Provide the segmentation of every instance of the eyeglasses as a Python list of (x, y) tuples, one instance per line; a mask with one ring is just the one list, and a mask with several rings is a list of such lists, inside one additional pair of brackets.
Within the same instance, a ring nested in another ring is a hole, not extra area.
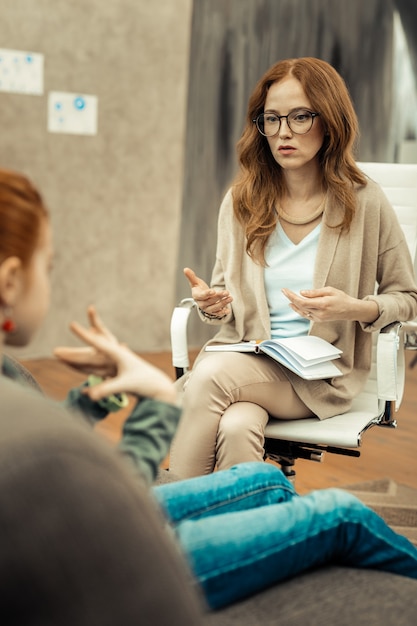
[(252, 120), (256, 125), (258, 130), (263, 136), (270, 137), (276, 134), (279, 130), (281, 126), (281, 120), (286, 119), (288, 126), (293, 133), (302, 135), (309, 132), (313, 126), (314, 118), (321, 114), (304, 109), (297, 109), (286, 115), (279, 115), (275, 113), (262, 113)]

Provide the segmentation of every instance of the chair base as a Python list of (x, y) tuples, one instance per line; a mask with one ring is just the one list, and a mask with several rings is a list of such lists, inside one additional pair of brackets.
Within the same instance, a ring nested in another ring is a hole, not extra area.
[(304, 444), (299, 442), (295, 442), (266, 438), (265, 441), (265, 457), (279, 464), (283, 472), (289, 480), (294, 480), (296, 475), (295, 466), (296, 459), (300, 458), (318, 462), (323, 462), (325, 452), (354, 457), (359, 457), (361, 453), (356, 449), (352, 449), (340, 448), (332, 446)]

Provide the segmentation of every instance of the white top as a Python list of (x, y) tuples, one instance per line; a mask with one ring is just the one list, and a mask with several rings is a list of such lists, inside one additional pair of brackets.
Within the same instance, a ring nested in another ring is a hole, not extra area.
[(311, 289), (313, 284), (313, 275), (321, 225), (319, 223), (299, 244), (294, 244), (288, 237), (278, 221), (277, 227), (270, 237), (266, 250), (265, 257), (267, 265), (264, 271), (265, 286), (270, 315), (272, 338), (292, 337), (308, 334), (310, 322), (293, 311), (288, 300), (282, 293), (281, 289), (285, 287), (297, 293), (303, 289)]

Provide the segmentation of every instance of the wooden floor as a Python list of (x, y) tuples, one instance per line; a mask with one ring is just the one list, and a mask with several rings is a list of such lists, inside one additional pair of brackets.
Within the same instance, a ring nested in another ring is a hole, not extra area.
[[(296, 464), (297, 474), (296, 487), (301, 494), (316, 488), (346, 485), (386, 477), (411, 487), (417, 488), (417, 367), (409, 367), (416, 353), (407, 352), (407, 370), (405, 396), (400, 409), (397, 414), (398, 429), (373, 428), (365, 434), (360, 458), (353, 458), (326, 453), (322, 463), (304, 460), (298, 460)], [(53, 359), (38, 359), (23, 362), (34, 375), (47, 395), (57, 399), (64, 398), (68, 389), (80, 383), (84, 377)], [(126, 411), (105, 419), (97, 428), (100, 434), (115, 443), (119, 437), (120, 427), (126, 415)], [(143, 354), (142, 356), (165, 371), (173, 378), (173, 371), (168, 353), (161, 354)]]

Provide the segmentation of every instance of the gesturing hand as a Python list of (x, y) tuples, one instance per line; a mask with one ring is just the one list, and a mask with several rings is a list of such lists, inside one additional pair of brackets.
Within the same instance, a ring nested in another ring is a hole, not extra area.
[(319, 289), (303, 290), (298, 294), (288, 289), (282, 289), (282, 293), (287, 297), (290, 302), (290, 307), (300, 315), (309, 319), (319, 322), (341, 320), (353, 320), (365, 323), (371, 323), (377, 318), (379, 313), (377, 304), (371, 300), (363, 300), (355, 298), (338, 289), (331, 287), (326, 287)]
[(222, 317), (230, 313), (230, 308), (228, 305), (233, 299), (229, 292), (226, 290), (217, 291), (209, 287), (203, 280), (198, 277), (193, 270), (189, 268), (185, 268), (184, 273), (190, 285), (192, 297), (198, 306), (202, 311), (214, 316)]
[(92, 387), (85, 387), (84, 392), (93, 400), (99, 400), (110, 395), (123, 392), (152, 398), (172, 403), (176, 403), (176, 391), (170, 378), (160, 370), (138, 356), (126, 346), (120, 343), (103, 323), (97, 314), (94, 307), (88, 307), (88, 314), (90, 327), (86, 328), (76, 322), (71, 322), (70, 329), (88, 346), (77, 348), (59, 347), (54, 350), (54, 355), (69, 365), (83, 372), (107, 377), (103, 382)]
[(87, 310), (87, 314), (90, 325), (90, 329), (84, 329), (76, 322), (72, 322), (70, 326), (73, 333), (90, 345), (86, 346), (73, 348), (71, 347), (57, 347), (54, 351), (54, 355), (74, 368), (86, 374), (94, 374), (101, 377), (114, 376), (116, 373), (116, 366), (114, 360), (108, 356), (105, 352), (98, 350), (91, 344), (89, 340), (85, 340), (81, 333), (89, 333), (89, 337), (100, 337), (107, 340), (108, 345), (111, 344), (118, 345), (119, 343), (117, 339), (103, 323), (97, 313), (94, 307), (90, 306)]

